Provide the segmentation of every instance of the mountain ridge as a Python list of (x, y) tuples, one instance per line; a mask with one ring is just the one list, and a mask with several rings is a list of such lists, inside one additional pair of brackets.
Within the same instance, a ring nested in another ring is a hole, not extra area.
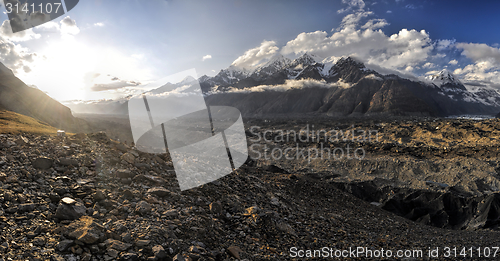
[(27, 85), (14, 75), (14, 73), (0, 62), (0, 106), (7, 110), (27, 116), (46, 123), (53, 127), (69, 131), (76, 132), (87, 131), (91, 127), (83, 120), (73, 117), (71, 110), (38, 89), (27, 86)]

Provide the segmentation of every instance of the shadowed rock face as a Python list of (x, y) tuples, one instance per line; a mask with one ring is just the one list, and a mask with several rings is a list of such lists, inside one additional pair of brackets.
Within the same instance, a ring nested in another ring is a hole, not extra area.
[(74, 118), (69, 108), (56, 101), (40, 90), (28, 86), (14, 75), (11, 70), (0, 63), (0, 107), (12, 111), (43, 121), (57, 128), (76, 131), (84, 131), (89, 128), (84, 121)]

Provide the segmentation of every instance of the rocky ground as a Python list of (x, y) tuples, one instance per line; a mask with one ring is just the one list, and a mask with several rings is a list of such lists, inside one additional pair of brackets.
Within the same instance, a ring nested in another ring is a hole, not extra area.
[[(474, 251), (462, 256), (457, 252), (451, 260), (481, 259), (476, 248), (490, 248), (492, 258), (500, 233), (490, 229), (470, 230), (441, 229), (415, 222), (382, 209), (381, 205), (357, 198), (337, 188), (347, 190), (339, 178), (348, 178), (349, 172), (337, 165), (326, 165), (321, 169), (304, 164), (299, 170), (298, 163), (271, 162), (266, 160), (250, 160), (235, 172), (216, 181), (188, 191), (179, 191), (173, 167), (168, 155), (144, 154), (125, 144), (112, 141), (103, 133), (62, 137), (24, 134), (20, 135), (0, 134), (0, 260), (305, 260), (294, 256), (294, 247), (298, 250), (316, 250), (325, 247), (338, 250), (360, 247), (374, 251), (391, 250), (395, 256), (397, 250), (422, 250), (423, 258), (384, 257), (376, 259), (428, 260), (428, 250), (439, 248), (439, 259), (446, 259), (444, 247), (455, 247), (459, 250), (474, 247)], [(399, 148), (412, 148), (413, 139), (407, 139), (400, 143), (396, 142), (387, 149), (382, 145), (393, 142), (364, 144), (381, 155), (394, 158)], [(422, 151), (431, 151), (427, 155), (444, 152), (422, 146)], [(350, 256), (346, 259), (365, 259), (364, 255)], [(266, 126), (279, 129), (279, 121)], [(486, 153), (484, 157), (494, 161), (491, 154)], [(358, 181), (370, 180), (353, 177)]]

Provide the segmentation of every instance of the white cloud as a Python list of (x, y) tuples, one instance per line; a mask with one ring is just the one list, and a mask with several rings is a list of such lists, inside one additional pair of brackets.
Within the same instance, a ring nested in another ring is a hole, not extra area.
[(432, 68), (436, 67), (436, 65), (430, 62), (425, 63), (422, 67), (428, 69), (428, 68)]
[(104, 23), (100, 22), (96, 23), (94, 23), (94, 26), (101, 27), (105, 26), (104, 25)]
[(458, 62), (455, 58), (453, 61), (452, 59), (449, 63), (449, 64), (454, 65), (458, 64)]
[(434, 47), (430, 38), (427, 32), (423, 30), (419, 31), (413, 30), (402, 29), (399, 33), (388, 36), (380, 29), (388, 24), (384, 19), (372, 19), (360, 26), (362, 20), (372, 15), (373, 12), (361, 11), (345, 16), (340, 27), (330, 37), (325, 31), (319, 31), (308, 33), (301, 33), (294, 39), (288, 42), (282, 49), (282, 53), (286, 55), (293, 53), (298, 54), (306, 52), (314, 53), (321, 57), (340, 56), (354, 56), (365, 62), (393, 69), (411, 71), (418, 66), (426, 63)]
[(121, 89), (127, 87), (133, 87), (138, 86), (141, 84), (140, 82), (123, 80), (117, 77), (109, 75), (102, 75), (98, 73), (94, 73), (96, 74), (87, 74), (87, 80), (91, 81), (92, 85), (90, 89), (97, 92), (101, 91), (105, 91)]
[(462, 77), (465, 82), (471, 85), (477, 85), (479, 84), (497, 88), (500, 88), (500, 49), (483, 44), (471, 43), (456, 43), (455, 47), (462, 50), (462, 54), (473, 61), (473, 63), (465, 66), (464, 68), (459, 68), (454, 71), (454, 73)]
[(204, 61), (208, 59), (211, 59), (213, 57), (210, 55), (206, 55), (202, 57), (202, 61)]
[(441, 39), (443, 40), (438, 40), (436, 43), (436, 49), (440, 51), (444, 50), (452, 46), (455, 42), (455, 40)]
[(5, 20), (0, 27), (0, 37), (4, 39), (7, 39), (14, 42), (29, 41), (27, 40), (37, 39), (41, 37), (41, 35), (33, 32), (31, 28), (26, 30), (15, 33), (12, 32), (12, 29), (10, 25), (10, 20)]
[(300, 89), (316, 87), (327, 88), (335, 87), (348, 88), (352, 85), (345, 83), (341, 80), (335, 83), (327, 83), (323, 80), (320, 81), (312, 79), (302, 79), (298, 80), (290, 79), (286, 80), (284, 84), (272, 85), (261, 85), (249, 88), (242, 89), (232, 88), (227, 92), (241, 93), (258, 92), (272, 91), (283, 92), (287, 91), (291, 89)]
[(364, 1), (362, 0), (342, 0), (342, 3), (348, 5), (348, 7), (338, 10), (338, 13), (344, 13), (352, 10), (357, 8), (360, 9), (364, 9), (365, 5)]
[(232, 64), (237, 67), (244, 68), (252, 68), (260, 64), (264, 61), (267, 60), (277, 53), (279, 49), (276, 45), (276, 42), (272, 41), (263, 41), (260, 46), (246, 51), (243, 55), (237, 58)]
[(76, 21), (70, 18), (70, 16), (68, 16), (66, 17), (60, 21), (61, 26), (60, 29), (62, 34), (77, 35), (80, 31), (77, 25), (76, 26)]
[(475, 62), (485, 61), (488, 60), (500, 65), (500, 49), (498, 48), (492, 47), (485, 44), (469, 43), (458, 43), (454, 45), (459, 49), (463, 50), (462, 54)]

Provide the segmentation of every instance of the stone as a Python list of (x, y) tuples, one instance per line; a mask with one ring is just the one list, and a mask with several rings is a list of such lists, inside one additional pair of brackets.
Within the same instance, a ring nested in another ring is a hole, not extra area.
[(79, 218), (86, 214), (87, 209), (83, 204), (76, 201), (70, 198), (63, 198), (59, 204), (56, 210), (55, 217), (62, 220), (74, 220)]
[(170, 218), (175, 218), (179, 216), (179, 212), (177, 210), (173, 209), (172, 209), (170, 210), (169, 210), (163, 213), (163, 215), (164, 215)]
[(157, 258), (157, 260), (162, 260), (166, 258), (167, 258), (167, 253), (161, 245), (155, 245), (154, 247), (153, 245), (152, 251), (154, 255), (155, 258)]
[(141, 248), (146, 246), (150, 244), (151, 241), (149, 240), (137, 240), (135, 243), (136, 246)]
[(164, 197), (170, 194), (170, 191), (162, 187), (155, 187), (148, 190), (147, 193), (160, 197)]
[(119, 257), (118, 261), (135, 261), (139, 260), (139, 256), (137, 254), (133, 253), (122, 253)]
[(135, 210), (136, 212), (142, 215), (144, 215), (150, 212), (151, 210), (151, 205), (145, 201), (139, 201), (141, 202), (137, 203)]
[(36, 204), (32, 203), (27, 203), (23, 204), (20, 204), (18, 207), (18, 212), (22, 213), (26, 212), (30, 212), (36, 209)]
[(64, 158), (60, 158), (58, 161), (59, 164), (65, 166), (79, 166), (79, 164), (77, 160), (75, 159)]
[(82, 216), (81, 218), (72, 222), (68, 227), (66, 231), (66, 235), (70, 238), (75, 239), (86, 244), (94, 244), (102, 240), (105, 236), (104, 232), (105, 230), (103, 226), (99, 224), (91, 217), (86, 216)]
[(135, 156), (133, 156), (133, 155), (129, 153), (124, 153), (126, 154), (123, 154), (120, 158), (125, 161), (131, 164), (134, 164), (135, 160)]
[(92, 196), (95, 202), (96, 201), (101, 201), (105, 199), (106, 199), (106, 194), (101, 190), (97, 190), (96, 192), (92, 194)]
[(59, 242), (55, 247), (58, 251), (63, 252), (67, 251), (74, 243), (74, 241), (72, 240), (63, 240)]
[(134, 175), (130, 170), (126, 169), (118, 169), (116, 172), (116, 176), (119, 178), (132, 178)]
[(42, 237), (35, 237), (33, 241), (33, 244), (37, 246), (44, 246), (45, 244), (45, 239)]
[(237, 246), (231, 246), (227, 248), (227, 250), (231, 256), (232, 256), (237, 259), (240, 259), (240, 253), (243, 251)]
[(186, 261), (186, 259), (183, 255), (179, 254), (178, 254), (174, 256), (172, 260), (173, 261)]
[(39, 157), (32, 162), (32, 166), (36, 169), (46, 170), (52, 167), (53, 164), (53, 160), (49, 158), (45, 157)]
[(133, 245), (116, 240), (112, 239), (107, 239), (105, 242), (108, 248), (111, 248), (119, 251), (122, 252), (130, 248)]
[(221, 203), (217, 201), (218, 202), (212, 202), (209, 206), (210, 212), (215, 215), (221, 215), (223, 214), (223, 210), (222, 205)]

